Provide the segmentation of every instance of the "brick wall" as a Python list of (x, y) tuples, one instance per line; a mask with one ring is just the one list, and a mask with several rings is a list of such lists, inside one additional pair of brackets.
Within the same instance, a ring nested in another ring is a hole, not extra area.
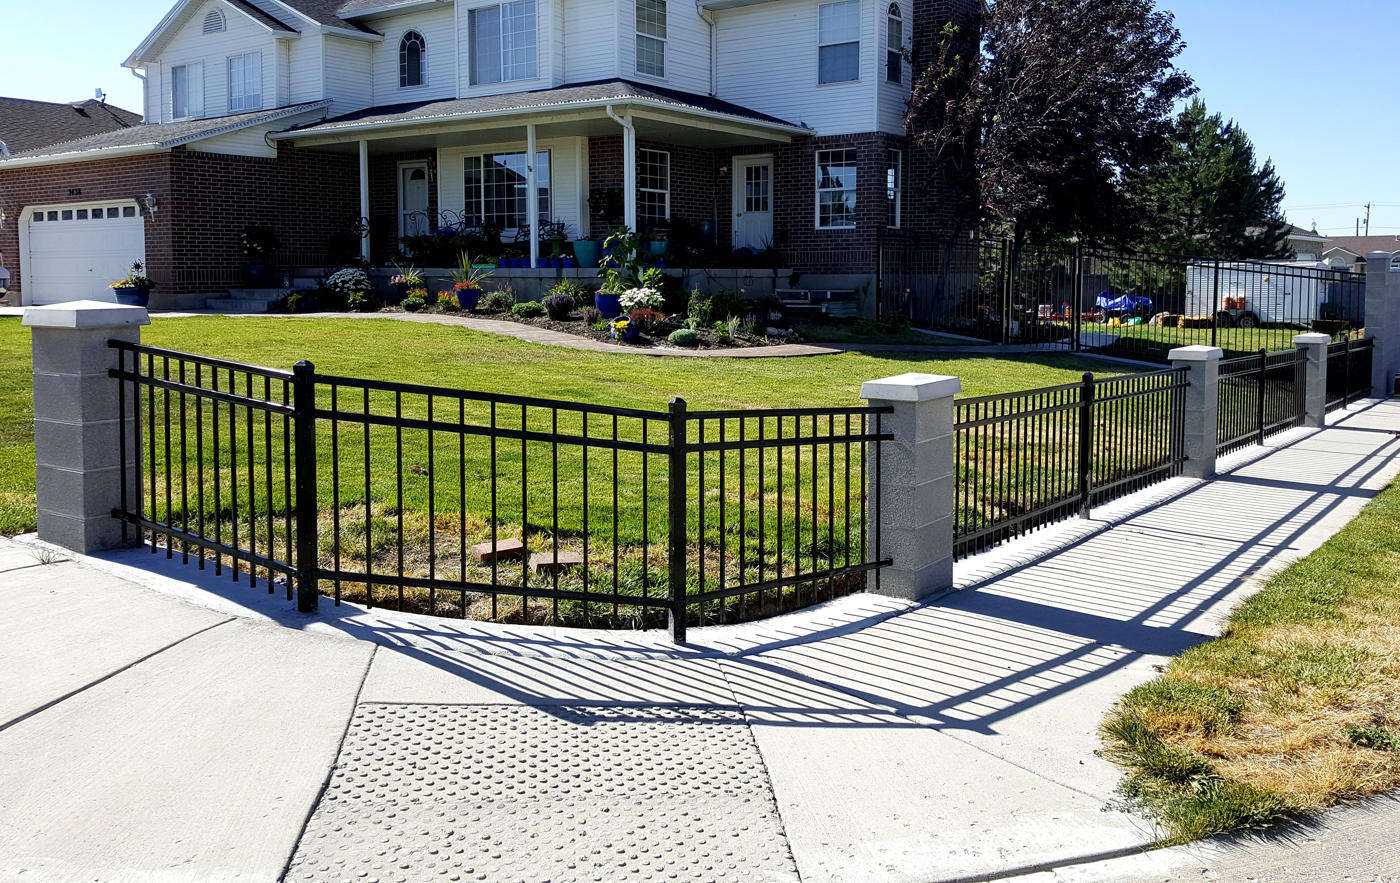
[(33, 168), (0, 171), (0, 201), (9, 216), (0, 232), (0, 245), (12, 274), (12, 302), (18, 302), (24, 283), (18, 243), (18, 217), (24, 206), (156, 196), (155, 220), (145, 220), (146, 273), (158, 282), (152, 305), (174, 304), (183, 295), (217, 292), (243, 283), (245, 260), (241, 252), (240, 233), (248, 224), (263, 224), (275, 231), (282, 243), (281, 261), (285, 266), (325, 263), (332, 235), (358, 217), (358, 174), (355, 156), (304, 151), (284, 146), (276, 159), (196, 152), (181, 147), (165, 154)]
[[(394, 257), (398, 246), (399, 228), (398, 205), (398, 163), (402, 161), (436, 161), (435, 150), (370, 156), (369, 179), (370, 232), (372, 256), (376, 262), (383, 263)], [(437, 190), (435, 181), (431, 174), (428, 190), (429, 214), (436, 219), (438, 213)]]
[[(170, 155), (162, 154), (72, 164), (0, 171), (0, 205), (8, 215), (0, 230), (0, 250), (11, 273), (9, 303), (19, 304), (23, 285), (24, 268), (21, 264), (18, 235), (21, 211), (28, 206), (104, 200), (137, 199), (150, 192), (163, 202), (170, 192)], [(145, 221), (146, 260), (148, 276), (162, 281), (172, 277), (169, 230), (172, 224), (170, 215), (163, 211), (164, 205), (160, 203), (155, 219)]]

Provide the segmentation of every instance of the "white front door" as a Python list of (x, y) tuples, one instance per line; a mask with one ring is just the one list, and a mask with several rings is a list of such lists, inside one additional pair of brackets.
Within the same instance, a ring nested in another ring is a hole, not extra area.
[(399, 174), (399, 236), (424, 235), (431, 232), (428, 214), (429, 200), (427, 162), (403, 162), (398, 164)]
[(22, 293), (25, 304), (48, 304), (82, 299), (115, 301), (109, 283), (125, 276), (132, 263), (144, 260), (144, 220), (137, 206), (130, 201), (99, 205), (89, 204), (35, 208), (27, 224), (27, 260), (22, 261)]
[(733, 244), (735, 248), (763, 249), (771, 244), (773, 233), (773, 214), (772, 197), (773, 163), (772, 156), (735, 157), (733, 172)]

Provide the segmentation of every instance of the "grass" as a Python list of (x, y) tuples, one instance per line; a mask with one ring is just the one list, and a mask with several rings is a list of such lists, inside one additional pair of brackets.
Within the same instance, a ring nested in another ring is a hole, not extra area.
[[(843, 354), (811, 358), (746, 360), (665, 358), (570, 351), (454, 327), (367, 319), (335, 319), (202, 317), (158, 320), (144, 332), (145, 343), (284, 369), (302, 357), (315, 363), (319, 372), (661, 410), (671, 396), (684, 396), (692, 409), (749, 408), (859, 404), (859, 387), (864, 380), (912, 371), (960, 376), (967, 395), (1002, 392), (1073, 381), (1085, 370), (1120, 373), (1091, 360), (1055, 354), (1011, 359), (982, 355), (935, 359), (922, 354)], [(0, 534), (10, 535), (35, 529), (34, 476), (29, 336), (16, 318), (0, 319), (0, 353), (10, 369), (0, 376)], [(406, 505), (421, 503), (411, 488)]]
[(1395, 483), (1370, 502), (1358, 517), (1319, 549), (1277, 575), (1233, 612), (1220, 639), (1192, 648), (1172, 661), (1161, 677), (1128, 693), (1102, 725), (1107, 755), (1128, 771), (1122, 792), (1161, 823), (1166, 843), (1180, 843), (1224, 832), (1264, 827), (1347, 800), (1400, 787), (1400, 483)]
[(872, 334), (860, 334), (852, 322), (819, 323), (800, 324), (795, 328), (803, 342), (843, 344), (938, 346), (991, 346), (991, 342), (907, 329), (891, 334), (880, 333)]

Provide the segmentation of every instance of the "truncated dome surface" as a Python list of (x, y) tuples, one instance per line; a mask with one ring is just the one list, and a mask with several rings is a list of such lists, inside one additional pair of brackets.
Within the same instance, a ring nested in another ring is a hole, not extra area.
[(797, 874), (757, 748), (738, 710), (640, 707), (572, 707), (367, 705), (358, 708), (329, 786), (307, 827), (286, 879), (324, 881), (488, 880), (492, 881), (667, 880), (796, 881)]

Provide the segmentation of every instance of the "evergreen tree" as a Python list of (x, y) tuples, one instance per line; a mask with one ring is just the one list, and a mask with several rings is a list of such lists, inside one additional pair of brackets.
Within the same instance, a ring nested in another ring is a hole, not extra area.
[(1175, 254), (1264, 259), (1290, 256), (1286, 240), (1290, 227), (1282, 213), (1284, 186), (1270, 160), (1258, 167), (1252, 142), (1237, 124), (1210, 113), (1198, 98), (1179, 114), (1168, 138), (1168, 150), (1161, 162), (1127, 177), (1125, 188), (1137, 220), (1136, 245)]

